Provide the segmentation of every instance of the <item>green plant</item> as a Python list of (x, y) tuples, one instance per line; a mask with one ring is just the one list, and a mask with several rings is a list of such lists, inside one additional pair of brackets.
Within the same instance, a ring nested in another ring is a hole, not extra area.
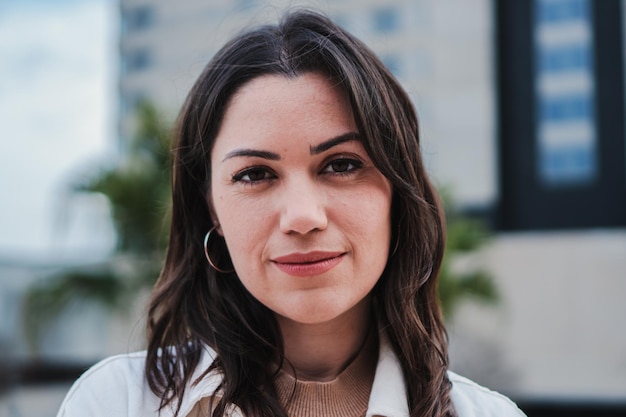
[(63, 311), (78, 300), (98, 303), (112, 309), (121, 309), (128, 304), (141, 289), (151, 286), (159, 275), (167, 236), (170, 187), (169, 163), (170, 129), (153, 105), (143, 102), (137, 109), (138, 129), (128, 148), (128, 152), (117, 165), (101, 170), (87, 180), (72, 186), (73, 193), (100, 193), (108, 199), (117, 236), (117, 243), (115, 252), (108, 261), (98, 265), (73, 269), (48, 278), (29, 289), (25, 297), (23, 307), (23, 322), (26, 334), (32, 347), (36, 349), (41, 328), (57, 317)]
[(491, 275), (483, 269), (478, 267), (455, 268), (455, 263), (461, 255), (466, 255), (479, 249), (489, 240), (490, 235), (483, 221), (465, 216), (456, 209), (448, 191), (444, 189), (442, 193), (446, 216), (447, 233), (446, 246), (439, 279), (439, 295), (445, 319), (451, 319), (456, 309), (464, 299), (470, 299), (483, 303), (495, 303), (498, 299), (497, 289)]

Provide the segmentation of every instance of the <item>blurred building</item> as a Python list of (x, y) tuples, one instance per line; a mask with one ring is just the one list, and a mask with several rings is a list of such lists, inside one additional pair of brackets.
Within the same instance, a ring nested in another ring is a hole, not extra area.
[[(175, 117), (189, 89), (210, 58), (225, 41), (245, 27), (255, 24), (275, 21), (287, 6), (307, 5), (328, 14), (372, 47), (400, 80), (415, 102), (420, 118), (428, 165), (442, 184), (454, 186), (456, 196), (463, 205), (482, 207), (494, 204), (497, 192), (494, 117), (493, 30), (491, 5), (489, 0), (462, 1), (402, 0), (287, 1), (235, 0), (224, 1), (186, 0), (174, 3), (166, 0), (122, 0), (120, 102), (120, 131), (123, 142), (132, 136), (133, 128), (132, 110), (140, 100), (152, 100), (171, 117)], [(451, 114), (456, 116), (453, 124), (450, 119)]]
[[(419, 113), (426, 163), (439, 185), (450, 188), (461, 209), (485, 219), (498, 231), (489, 246), (465, 261), (489, 268), (501, 293), (498, 307), (463, 305), (450, 325), (453, 369), (520, 399), (582, 400), (626, 403), (626, 333), (621, 322), (626, 313), (626, 154), (624, 124), (624, 3), (619, 0), (448, 1), (429, 0), (321, 0), (304, 3), (324, 11), (372, 47), (409, 91)], [(132, 109), (144, 98), (154, 102), (173, 120), (195, 78), (222, 43), (245, 26), (276, 19), (285, 6), (299, 2), (240, 0), (220, 1), (194, 0), (121, 0), (120, 132), (122, 149), (133, 131)]]
[(500, 182), (497, 205), (493, 211), (500, 232), (487, 257), (506, 292), (507, 323), (493, 328), (490, 337), (505, 337), (501, 350), (517, 368), (518, 388), (527, 396), (626, 401), (626, 332), (619, 330), (626, 311), (623, 295), (626, 291), (626, 139), (624, 128), (624, 2), (617, 0), (536, 0), (527, 2), (495, 1), (498, 90), (498, 168)]
[(624, 55), (622, 2), (615, 0), (596, 2), (585, 0), (537, 0), (533, 2), (499, 2), (498, 18), (500, 143), (501, 195), (501, 223), (504, 228), (514, 230), (564, 228), (626, 227), (626, 201), (625, 184), (626, 172), (624, 144)]

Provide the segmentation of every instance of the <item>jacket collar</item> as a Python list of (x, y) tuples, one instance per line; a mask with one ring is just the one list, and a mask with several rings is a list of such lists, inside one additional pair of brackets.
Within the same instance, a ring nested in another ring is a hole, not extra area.
[[(379, 333), (379, 355), (376, 370), (369, 401), (366, 417), (382, 416), (387, 417), (408, 417), (409, 413), (404, 380), (402, 370), (399, 362), (384, 331)], [(200, 380), (197, 384), (193, 384), (200, 376), (213, 362), (217, 356), (216, 352), (209, 347), (205, 346), (199, 363), (183, 398), (179, 415), (184, 416), (190, 412), (197, 402), (208, 396), (212, 395), (222, 381), (222, 376), (217, 372), (211, 372)], [(175, 406), (162, 411), (162, 417), (172, 417), (175, 413)], [(229, 415), (234, 417), (243, 415), (234, 407)]]
[[(199, 380), (200, 376), (210, 367), (217, 357), (217, 353), (211, 348), (205, 345), (202, 352), (199, 363), (196, 367), (184, 394), (180, 410), (179, 416), (187, 416), (198, 402), (204, 398), (211, 396), (215, 392), (222, 380), (222, 375), (216, 371), (212, 371)], [(167, 413), (163, 410), (161, 417), (175, 417), (176, 403), (167, 408)], [(232, 417), (239, 416), (243, 417), (241, 413), (237, 410), (233, 410)]]
[(402, 370), (398, 359), (393, 350), (385, 332), (380, 332), (379, 336), (380, 342), (379, 356), (366, 416), (367, 417), (379, 416), (392, 417), (409, 417), (408, 401), (406, 395), (406, 390)]

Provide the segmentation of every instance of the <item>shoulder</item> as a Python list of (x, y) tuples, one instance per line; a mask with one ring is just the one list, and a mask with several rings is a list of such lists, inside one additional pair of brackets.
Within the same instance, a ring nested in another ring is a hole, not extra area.
[(137, 352), (129, 354), (113, 356), (103, 360), (89, 369), (75, 382), (64, 400), (58, 413), (57, 417), (90, 416), (140, 416), (142, 408), (154, 415), (158, 407), (159, 401), (151, 392), (148, 387), (144, 375), (146, 352)]
[(482, 386), (466, 378), (451, 372), (447, 373), (452, 384), (451, 397), (459, 417), (524, 417), (525, 415), (510, 399), (503, 395)]
[[(56, 417), (79, 417), (86, 416), (95, 417), (126, 416), (131, 417), (155, 416), (168, 417), (174, 415), (174, 406), (167, 407), (159, 411), (160, 405), (160, 399), (151, 390), (145, 376), (146, 351), (113, 356), (103, 360), (86, 371), (74, 384), (66, 396)], [(221, 381), (221, 376), (216, 373), (205, 374), (205, 370), (212, 364), (216, 356), (213, 350), (206, 346), (203, 349), (200, 361), (190, 380), (195, 382), (187, 387), (181, 405), (181, 415), (186, 415), (200, 399), (214, 394)]]

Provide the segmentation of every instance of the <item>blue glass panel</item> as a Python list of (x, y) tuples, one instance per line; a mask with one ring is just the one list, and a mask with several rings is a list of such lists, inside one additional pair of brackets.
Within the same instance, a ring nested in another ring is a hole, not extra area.
[(389, 54), (387, 54), (382, 56), (382, 60), (384, 64), (395, 76), (399, 75), (400, 66), (400, 62), (397, 56)]
[(123, 15), (123, 30), (126, 32), (130, 32), (144, 30), (152, 26), (154, 21), (154, 11), (152, 7), (148, 5), (143, 5), (124, 11)]
[[(594, 80), (593, 53), (593, 42), (588, 36), (575, 36), (563, 22), (576, 21), (586, 26), (584, 30), (592, 36), (589, 0), (535, 0), (536, 12), (535, 31), (536, 107), (537, 170), (542, 183), (551, 186), (571, 186), (587, 184), (595, 179), (597, 171), (597, 152), (595, 126), (595, 92), (592, 85), (570, 82), (576, 79)], [(539, 30), (550, 30), (551, 36), (549, 41), (539, 35)], [(571, 77), (562, 83), (560, 77)], [(562, 37), (557, 33), (561, 30), (565, 31)], [(538, 88), (541, 81), (543, 88)]]
[(542, 160), (541, 162), (543, 169), (543, 178), (546, 183), (553, 185), (579, 183), (587, 183), (593, 180), (595, 172), (595, 161), (593, 158), (595, 150), (592, 147), (585, 145), (579, 146), (570, 146), (552, 149), (545, 149), (541, 156)]
[(570, 20), (586, 20), (589, 15), (588, 13), (587, 0), (549, 0), (547, 1), (540, 1), (536, 2), (537, 10), (536, 14), (538, 22), (560, 22)]
[(398, 27), (398, 15), (396, 9), (392, 8), (383, 8), (375, 11), (374, 18), (374, 26), (375, 30), (382, 33), (386, 33), (395, 31)]
[(138, 71), (144, 70), (150, 67), (152, 63), (152, 55), (148, 49), (141, 48), (126, 52), (123, 56), (123, 60), (122, 63), (123, 67), (123, 71), (127, 72)]
[(556, 71), (573, 70), (588, 69), (590, 65), (589, 47), (586, 45), (570, 45), (565, 47), (546, 49), (540, 49), (538, 52), (538, 69), (545, 72)]
[(589, 94), (580, 95), (549, 97), (539, 97), (540, 113), (541, 120), (545, 122), (581, 120), (586, 120), (593, 117), (592, 98)]

